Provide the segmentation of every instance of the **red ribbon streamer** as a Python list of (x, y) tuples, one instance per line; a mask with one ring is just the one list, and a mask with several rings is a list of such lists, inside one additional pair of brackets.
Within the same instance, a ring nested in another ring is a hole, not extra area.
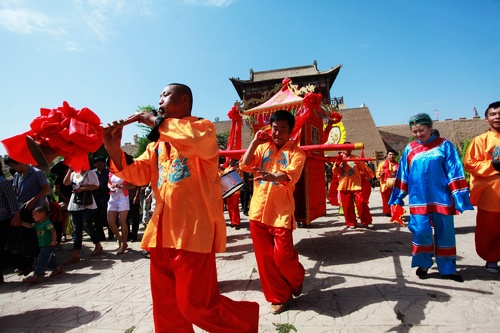
[(237, 106), (235, 104), (228, 113), (228, 117), (232, 120), (229, 138), (228, 139), (228, 143), (227, 150), (234, 150), (241, 149), (242, 144), (241, 139), (242, 133), (241, 135), (242, 127), (242, 117)]

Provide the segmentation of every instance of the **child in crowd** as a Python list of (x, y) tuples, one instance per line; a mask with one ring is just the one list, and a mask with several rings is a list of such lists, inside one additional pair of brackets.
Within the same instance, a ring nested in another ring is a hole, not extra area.
[(53, 223), (56, 234), (56, 241), (57, 239), (56, 249), (59, 250), (62, 248), (61, 241), (63, 233), (63, 215), (61, 206), (51, 195), (47, 196), (49, 204), (49, 212), (48, 219)]
[(38, 244), (40, 248), (40, 252), (37, 258), (33, 275), (26, 278), (23, 281), (27, 283), (35, 283), (38, 281), (38, 277), (44, 275), (46, 268), (53, 269), (53, 270), (50, 276), (54, 276), (62, 273), (62, 268), (58, 265), (55, 253), (57, 242), (57, 235), (54, 226), (48, 217), (49, 211), (46, 206), (39, 206), (32, 211), (32, 215), (35, 222), (33, 225), (22, 221), (22, 225), (27, 228), (32, 228), (36, 229), (38, 240)]

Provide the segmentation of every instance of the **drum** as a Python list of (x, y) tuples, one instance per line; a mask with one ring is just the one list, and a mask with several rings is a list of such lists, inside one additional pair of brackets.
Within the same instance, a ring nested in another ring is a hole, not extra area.
[(396, 178), (387, 178), (386, 183), (387, 188), (393, 188), (395, 183)]
[(221, 182), (223, 197), (224, 198), (228, 197), (233, 194), (237, 191), (245, 184), (239, 175), (236, 170), (233, 170), (221, 176), (220, 180)]

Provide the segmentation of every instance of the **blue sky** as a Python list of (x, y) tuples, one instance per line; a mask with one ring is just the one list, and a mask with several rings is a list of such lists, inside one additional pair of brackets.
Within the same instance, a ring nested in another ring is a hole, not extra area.
[[(228, 78), (249, 79), (249, 70), (259, 71), (312, 64), (316, 60), (321, 71), (343, 64), (342, 68), (331, 90), (331, 96), (344, 96), (346, 107), (358, 107), (364, 102), (370, 109), (378, 126), (405, 123), (414, 113), (427, 112), (435, 118), (434, 110), (439, 110), (439, 119), (472, 117), (475, 106), (481, 114), (489, 103), (500, 99), (500, 29), (498, 23), (500, 0), (467, 1), (463, 0), (380, 1), (358, 0), (279, 1), (267, 0), (77, 0), (54, 1), (2, 0), (0, 4), (0, 61), (2, 68), (0, 79), (0, 107), (3, 120), (0, 124), (0, 140), (28, 130), (30, 121), (39, 114), (40, 107), (56, 108), (65, 100), (78, 109), (87, 107), (96, 112), (104, 123), (123, 118), (135, 112), (139, 106), (157, 105), (159, 94), (168, 82), (181, 82), (190, 85), (194, 94), (194, 114), (209, 119), (227, 120), (227, 112), (239, 97)], [(128, 125), (124, 132), (124, 142), (132, 142), (133, 134), (141, 132), (136, 125)], [(0, 154), (5, 154), (4, 146), (0, 146)]]

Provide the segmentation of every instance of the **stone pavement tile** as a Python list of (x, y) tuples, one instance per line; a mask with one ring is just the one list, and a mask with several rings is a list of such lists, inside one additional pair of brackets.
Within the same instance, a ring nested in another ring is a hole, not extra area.
[[(144, 320), (134, 325), (133, 333), (154, 333), (154, 324), (152, 320), (150, 321), (146, 321)], [(148, 314), (152, 319), (152, 312), (149, 312)], [(200, 330), (196, 332), (203, 332)], [(97, 332), (95, 333), (99, 333), (101, 332)]]
[[(290, 304), (288, 310), (278, 315), (269, 314), (269, 305), (262, 293), (248, 228), (248, 218), (242, 215), (242, 229), (227, 228), (227, 252), (217, 254), (217, 269), (221, 293), (235, 300), (257, 301), (260, 306), (259, 332), (276, 332), (275, 324), (292, 324), (301, 332), (497, 332), (496, 318), (500, 318), (500, 292), (498, 287), (500, 275), (488, 273), (483, 267), (484, 263), (475, 252), (474, 237), (475, 211), (455, 216), (457, 236), (457, 267), (466, 281), (459, 283), (441, 278), (435, 266), (429, 272), (430, 279), (420, 280), (415, 274), (415, 268), (411, 268), (411, 234), (408, 229), (389, 223), (387, 218), (381, 214), (379, 193), (375, 190), (370, 200), (375, 226), (373, 230), (362, 228), (347, 230), (335, 207), (327, 206), (327, 215), (314, 221), (308, 226), (294, 230), (294, 239), (300, 260), (306, 270), (304, 293)], [(21, 282), (22, 277), (12, 273), (6, 274), (4, 284), (0, 285), (0, 332), (13, 332), (121, 332), (132, 329), (134, 333), (150, 333), (154, 332), (149, 284), (149, 260), (143, 258), (138, 243), (130, 243), (130, 252), (120, 256), (115, 255), (116, 242), (103, 242), (104, 253), (97, 257), (89, 257), (92, 246), (87, 237), (84, 241), (83, 261), (71, 266), (64, 266), (65, 274), (52, 278), (43, 279), (37, 285), (29, 286)], [(64, 249), (56, 254), (61, 262), (71, 255), (71, 244), (64, 244)], [(195, 332), (199, 333), (204, 331), (195, 327)]]
[(17, 307), (15, 313), (2, 313), (2, 317), (0, 317), (0, 325), (2, 332), (6, 331), (13, 332), (28, 332), (49, 331), (53, 330), (59, 332), (68, 331), (72, 328), (80, 328), (99, 317), (99, 314), (94, 311), (89, 311), (81, 307), (69, 305), (66, 308), (64, 304), (51, 305), (44, 303), (39, 303), (31, 302), (29, 306), (29, 310), (24, 307)]
[[(93, 320), (91, 324), (92, 327), (98, 327), (103, 330), (110, 330), (117, 329), (124, 332), (134, 326), (135, 323), (138, 323), (144, 320), (148, 321), (152, 318), (151, 305), (150, 303), (137, 302), (130, 300), (125, 300), (120, 303), (107, 304), (98, 302), (93, 302), (91, 308), (102, 313), (100, 317)], [(102, 308), (103, 313), (101, 310), (101, 306), (106, 306), (106, 308)]]
[(117, 282), (120, 280), (115, 280), (115, 283), (109, 284), (104, 288), (103, 288), (102, 284), (95, 284), (98, 291), (92, 296), (91, 301), (98, 300), (106, 301), (111, 302), (124, 302), (133, 298), (129, 297), (137, 290), (137, 285), (128, 284), (124, 284)]

